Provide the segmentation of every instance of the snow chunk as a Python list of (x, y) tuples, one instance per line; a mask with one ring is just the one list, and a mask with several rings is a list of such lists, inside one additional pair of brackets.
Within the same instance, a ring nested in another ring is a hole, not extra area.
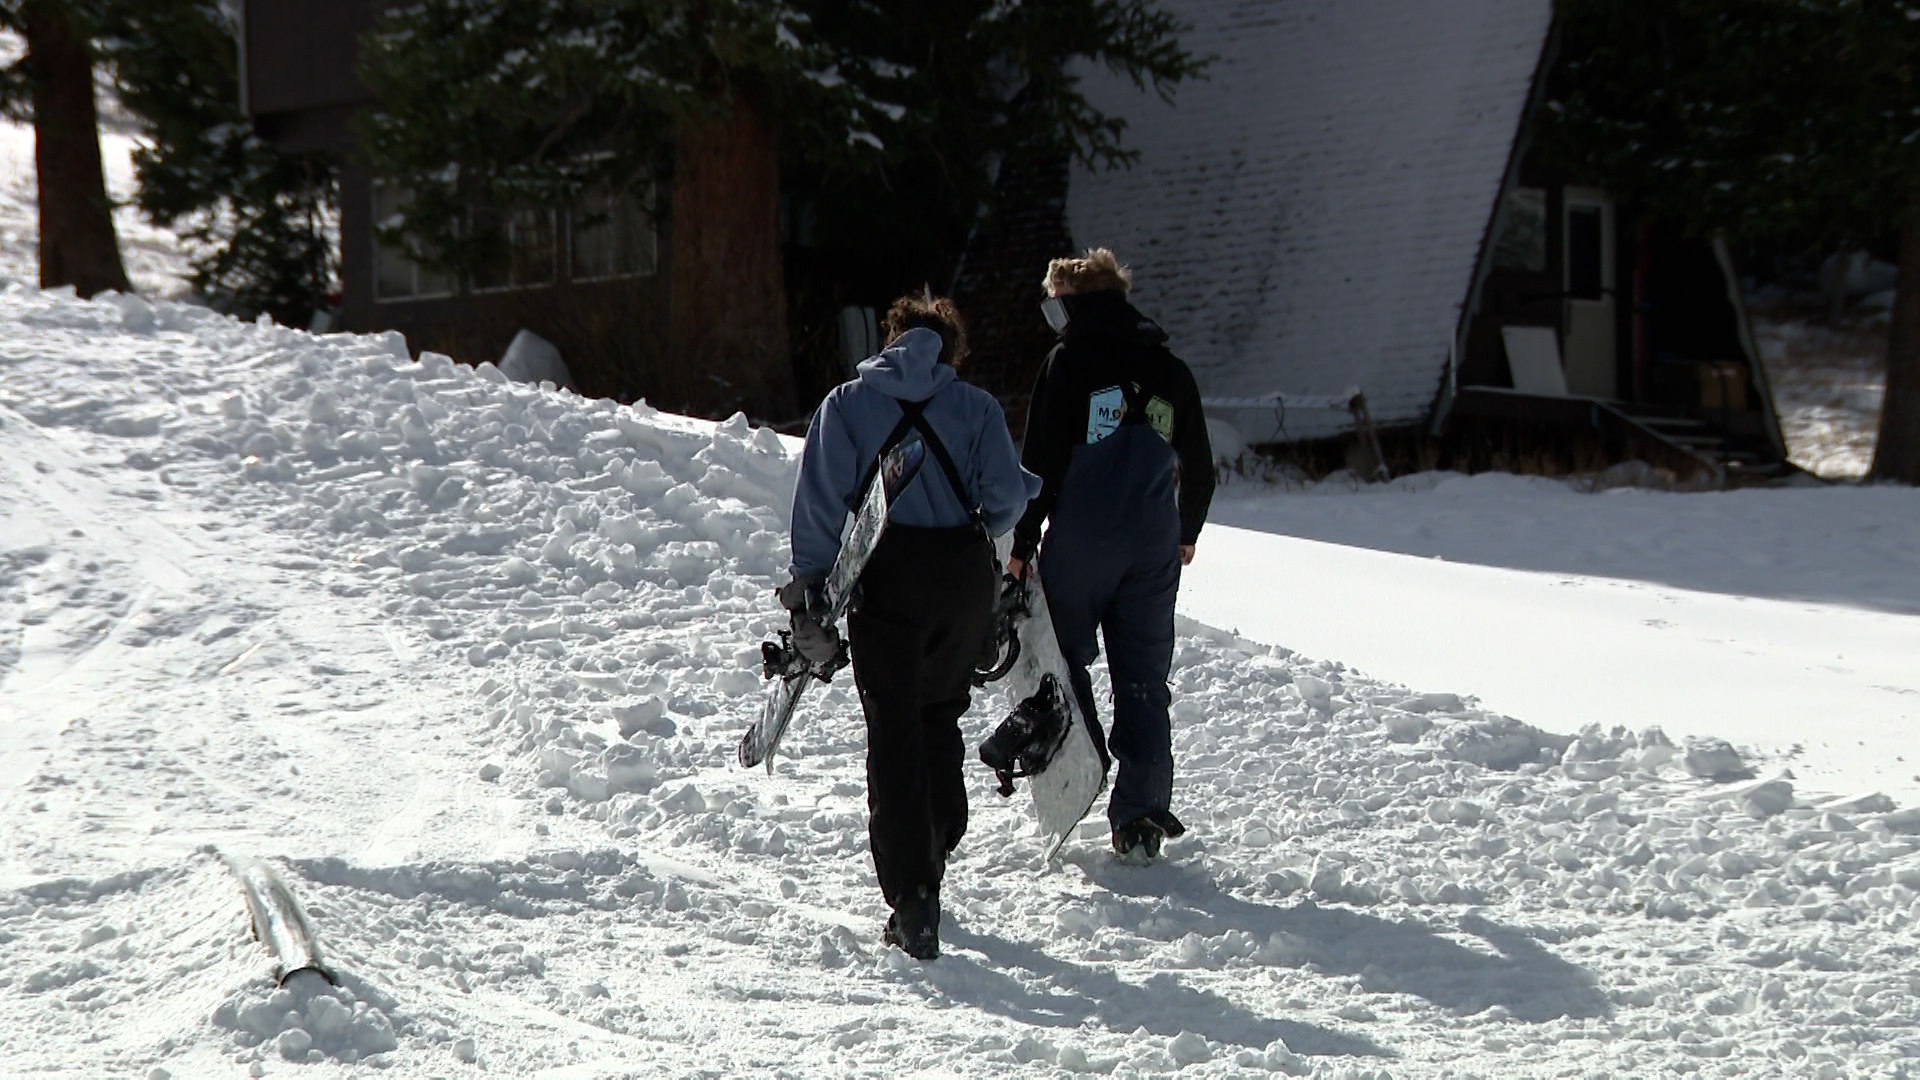
[(1732, 745), (1724, 740), (1715, 738), (1688, 738), (1682, 765), (1691, 776), (1716, 781), (1749, 779), (1754, 776)]
[(514, 382), (532, 384), (551, 383), (557, 388), (572, 388), (570, 372), (557, 347), (553, 343), (526, 329), (521, 329), (512, 340), (497, 367), (500, 373)]
[(1886, 828), (1893, 832), (1911, 834), (1920, 834), (1920, 806), (1887, 814), (1882, 821)]
[(1314, 676), (1301, 674), (1295, 677), (1294, 684), (1302, 699), (1310, 708), (1324, 715), (1330, 715), (1332, 711), (1331, 699), (1333, 691), (1332, 685), (1327, 681)]
[(159, 435), (166, 412), (149, 409), (137, 409), (111, 413), (103, 417), (98, 428), (103, 434), (123, 438), (139, 438)]
[(1417, 743), (1434, 725), (1424, 716), (1388, 709), (1381, 718), (1381, 725), (1390, 741), (1398, 743)]
[(1512, 771), (1524, 765), (1551, 760), (1558, 757), (1572, 742), (1572, 738), (1548, 733), (1509, 717), (1496, 715), (1452, 723), (1439, 729), (1438, 750), (1447, 757), (1501, 771)]
[(1437, 692), (1415, 694), (1398, 703), (1395, 707), (1405, 712), (1422, 714), (1436, 713), (1456, 714), (1462, 712), (1463, 702), (1457, 694)]
[(95, 299), (112, 304), (120, 310), (122, 321), (122, 329), (129, 333), (141, 335), (151, 334), (158, 328), (154, 308), (148, 301), (137, 295), (108, 292)]
[(1611, 733), (1603, 733), (1597, 725), (1587, 725), (1567, 747), (1562, 756), (1562, 770), (1569, 778), (1585, 781), (1600, 781), (1618, 774), (1623, 768), (1622, 758), (1636, 749), (1635, 738), (1623, 728), (1615, 727)]
[(612, 707), (611, 713), (618, 725), (621, 736), (628, 739), (643, 733), (660, 738), (669, 738), (675, 735), (677, 730), (675, 722), (665, 716), (665, 704), (657, 697), (650, 696), (641, 698), (633, 704)]
[(1776, 779), (1753, 786), (1742, 794), (1742, 806), (1749, 815), (1757, 819), (1763, 819), (1779, 815), (1793, 806), (1793, 787), (1786, 779)]
[(334, 1060), (357, 1061), (373, 1054), (389, 1052), (399, 1047), (396, 1029), (382, 1007), (346, 986), (337, 986), (309, 973), (296, 973), (283, 988), (255, 985), (214, 1011), (214, 1025), (234, 1032), (245, 1046), (269, 1043), (287, 1060), (312, 1061), (311, 1050)]
[(290, 1061), (304, 1060), (307, 1053), (315, 1044), (311, 1035), (303, 1029), (296, 1027), (282, 1032), (277, 1041), (277, 1048), (282, 1057)]
[(118, 932), (112, 926), (105, 924), (100, 924), (83, 931), (79, 939), (79, 948), (85, 949), (106, 940), (110, 940), (118, 936)]
[(600, 766), (605, 774), (608, 788), (613, 792), (649, 791), (658, 781), (656, 768), (650, 757), (640, 749), (630, 745), (618, 744), (610, 747), (601, 755)]
[(90, 960), (80, 960), (57, 963), (28, 974), (21, 987), (29, 993), (38, 993), (63, 988), (75, 983), (105, 975), (107, 970)]
[(1212, 1049), (1205, 1038), (1190, 1031), (1183, 1031), (1170, 1040), (1167, 1046), (1167, 1051), (1172, 1058), (1183, 1067), (1212, 1060)]

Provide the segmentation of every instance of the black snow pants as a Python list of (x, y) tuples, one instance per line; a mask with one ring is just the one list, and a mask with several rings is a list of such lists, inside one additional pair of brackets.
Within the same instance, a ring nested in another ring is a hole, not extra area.
[(1168, 685), (1174, 639), (1174, 615), (1181, 570), (1173, 452), (1149, 425), (1126, 424), (1099, 442), (1075, 448), (1039, 554), (1041, 577), (1061, 650), (1069, 666), (1078, 702), (1086, 716), (1097, 718), (1088, 666), (1100, 655), (1096, 632), (1104, 639), (1113, 695), (1112, 718), (1107, 730), (1107, 751), (1118, 767), (1108, 807), (1109, 821), (1116, 830), (1152, 813), (1169, 811), (1174, 779)]
[(1109, 822), (1116, 830), (1156, 811), (1169, 811), (1175, 772), (1171, 744), (1169, 677), (1174, 636), (1173, 620), (1181, 570), (1177, 548), (1145, 552), (1112, 545), (1074, 545), (1049, 538), (1040, 555), (1041, 575), (1063, 657), (1067, 660), (1077, 701), (1086, 716), (1097, 718), (1088, 666), (1099, 656), (1096, 630), (1104, 640), (1114, 702), (1106, 739), (1108, 753), (1118, 766), (1108, 806)]
[(948, 856), (966, 831), (968, 812), (963, 771), (966, 750), (958, 722), (970, 704), (970, 676), (990, 634), (998, 582), (992, 545), (980, 527), (922, 528), (890, 524), (860, 577), (858, 602), (849, 618), (852, 663), (868, 730), (867, 766), (870, 846), (880, 887), (889, 905), (896, 908), (922, 885), (936, 895)]

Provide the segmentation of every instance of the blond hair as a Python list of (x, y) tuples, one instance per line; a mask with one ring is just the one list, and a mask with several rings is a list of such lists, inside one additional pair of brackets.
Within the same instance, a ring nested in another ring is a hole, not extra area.
[(1042, 285), (1048, 296), (1063, 296), (1105, 290), (1116, 290), (1124, 294), (1130, 291), (1132, 274), (1129, 268), (1120, 264), (1110, 248), (1088, 248), (1081, 256), (1050, 260)]

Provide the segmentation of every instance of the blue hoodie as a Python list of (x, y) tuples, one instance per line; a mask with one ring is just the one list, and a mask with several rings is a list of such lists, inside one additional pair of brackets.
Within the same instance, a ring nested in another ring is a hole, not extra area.
[(990, 394), (958, 379), (953, 368), (938, 361), (942, 339), (933, 329), (915, 328), (903, 334), (882, 352), (858, 365), (858, 377), (828, 394), (813, 417), (804, 443), (792, 512), (792, 573), (796, 578), (829, 570), (839, 550), (843, 526), (853, 507), (857, 487), (902, 415), (899, 401), (928, 401), (923, 416), (950, 454), (967, 491), (965, 505), (931, 452), (920, 474), (893, 505), (889, 520), (914, 527), (950, 527), (968, 524), (972, 507), (979, 506), (994, 537), (1008, 532), (1040, 489), (1041, 479), (1021, 467), (1000, 406)]

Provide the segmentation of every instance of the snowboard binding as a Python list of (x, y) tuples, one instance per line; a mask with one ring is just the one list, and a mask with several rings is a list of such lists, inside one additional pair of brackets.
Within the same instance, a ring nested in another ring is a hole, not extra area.
[(825, 682), (851, 661), (847, 644), (842, 638), (835, 656), (827, 664), (815, 665), (803, 656), (792, 644), (791, 630), (780, 630), (778, 641), (763, 641), (761, 648), (763, 679), (792, 679), (804, 674), (811, 674)]
[(1010, 797), (1014, 791), (1013, 780), (1034, 776), (1043, 771), (1062, 747), (1070, 730), (1071, 718), (1062, 687), (1055, 675), (1043, 675), (1038, 691), (1018, 703), (1013, 711), (980, 746), (979, 757), (996, 775), (999, 781), (998, 792), (1002, 797)]
[(988, 667), (976, 668), (971, 678), (973, 686), (981, 687), (1005, 677), (1020, 658), (1019, 624), (1032, 615), (1026, 578), (1006, 573), (994, 617), (993, 661)]

